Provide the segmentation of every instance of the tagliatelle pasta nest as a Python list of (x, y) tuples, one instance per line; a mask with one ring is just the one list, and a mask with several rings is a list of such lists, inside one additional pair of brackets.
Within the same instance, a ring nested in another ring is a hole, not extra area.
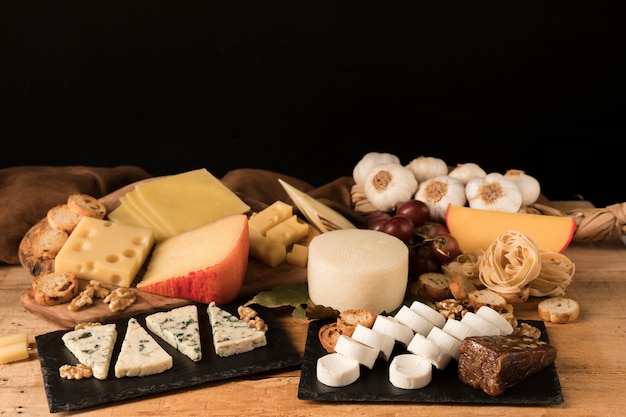
[(480, 263), (484, 251), (480, 250), (474, 250), (470, 251), (467, 251), (460, 254), (451, 262), (442, 265), (442, 270), (446, 275), (451, 276), (458, 273), (469, 278), (476, 284), (480, 283), (479, 279)]
[(531, 238), (517, 231), (509, 230), (499, 235), (497, 239), (487, 248), (480, 262), (479, 278), (484, 286), (495, 291), (505, 293), (513, 293), (521, 291), (528, 284), (539, 276), (542, 267), (539, 247)]
[(569, 258), (562, 254), (548, 251), (540, 251), (541, 261), (541, 270), (538, 276), (531, 282), (530, 295), (539, 297), (548, 296), (564, 296), (565, 290), (572, 280), (575, 270), (575, 264)]

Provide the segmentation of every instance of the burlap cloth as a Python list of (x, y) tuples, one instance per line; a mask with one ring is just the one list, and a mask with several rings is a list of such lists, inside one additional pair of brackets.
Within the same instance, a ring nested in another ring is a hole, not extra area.
[[(125, 186), (131, 186), (135, 182), (151, 178), (151, 174), (138, 166), (123, 166), (108, 168), (77, 166), (58, 167), (50, 166), (21, 166), (0, 169), (0, 263), (19, 264), (17, 255), (19, 243), (24, 235), (35, 223), (44, 218), (51, 207), (66, 202), (69, 195), (77, 192), (89, 194), (98, 198), (105, 196)], [(325, 203), (345, 216), (358, 227), (363, 227), (366, 214), (355, 209), (352, 194), (354, 182), (351, 176), (340, 177), (326, 184), (315, 186), (297, 178), (267, 170), (242, 168), (230, 171), (221, 178), (225, 185), (238, 194), (267, 206), (277, 200), (292, 202), (278, 181), (279, 178)], [(578, 223), (573, 241), (590, 242), (626, 235), (626, 203), (595, 209), (573, 210), (569, 212), (561, 212), (545, 203), (545, 199), (523, 211), (538, 214), (574, 217)]]

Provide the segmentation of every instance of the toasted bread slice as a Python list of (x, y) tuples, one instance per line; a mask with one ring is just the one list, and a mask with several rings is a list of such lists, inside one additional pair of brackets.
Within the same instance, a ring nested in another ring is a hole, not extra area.
[(434, 302), (444, 300), (452, 297), (450, 286), (450, 279), (446, 274), (435, 272), (428, 272), (420, 275), (417, 282), (418, 294), (427, 299)]
[(329, 353), (335, 353), (335, 346), (341, 334), (337, 327), (337, 322), (331, 322), (321, 327), (318, 332), (318, 337), (321, 343), (325, 350)]
[(580, 313), (580, 306), (575, 300), (563, 297), (552, 297), (545, 299), (538, 304), (538, 312), (541, 319), (548, 322), (563, 324), (577, 319)]
[(473, 309), (474, 311), (478, 310), (481, 306), (488, 306), (495, 310), (499, 312), (503, 310), (507, 305), (507, 300), (497, 293), (489, 289), (481, 289), (479, 290), (471, 291), (468, 295), (468, 300), (469, 304)]
[(351, 337), (357, 324), (361, 324), (365, 327), (372, 328), (378, 314), (366, 309), (349, 309), (341, 312), (337, 319), (337, 328), (341, 334)]
[(47, 213), (47, 218), (48, 222), (53, 229), (59, 230), (69, 234), (72, 232), (79, 222), (82, 216), (77, 213), (66, 204), (63, 204), (50, 208)]
[(53, 272), (39, 275), (33, 280), (32, 285), (35, 300), (38, 304), (50, 306), (61, 304), (71, 301), (79, 292), (79, 285), (78, 280), (73, 272)]
[(94, 197), (86, 194), (73, 194), (68, 197), (67, 204), (72, 210), (81, 216), (85, 216), (103, 219), (106, 214), (106, 206)]

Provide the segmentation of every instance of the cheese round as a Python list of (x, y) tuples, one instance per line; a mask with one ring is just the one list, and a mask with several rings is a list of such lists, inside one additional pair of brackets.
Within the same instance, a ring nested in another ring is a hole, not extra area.
[(383, 232), (364, 229), (343, 229), (324, 233), (313, 238), (309, 245), (309, 255), (307, 269), (307, 277), (309, 297), (315, 304), (334, 308), (340, 311), (351, 309), (365, 309), (378, 313), (395, 311), (402, 303), (406, 292), (408, 277), (408, 247), (399, 239)]
[(337, 353), (330, 353), (319, 358), (317, 362), (316, 371), (317, 379), (323, 384), (333, 387), (342, 387), (350, 384), (356, 381), (360, 375), (360, 363), (356, 360)]
[(395, 387), (403, 389), (416, 389), (423, 388), (431, 382), (432, 378), (432, 365), (430, 361), (419, 355), (408, 353), (395, 356), (390, 365), (389, 370), (389, 380)]
[(379, 355), (383, 360), (387, 361), (390, 359), (395, 343), (395, 339), (390, 336), (359, 324), (357, 324), (351, 337), (355, 340), (365, 345), (370, 346), (380, 351)]
[(349, 336), (344, 335), (340, 335), (337, 341), (335, 348), (336, 353), (340, 354), (348, 358), (356, 360), (359, 363), (370, 369), (372, 369), (380, 353), (380, 349), (366, 345), (353, 339)]

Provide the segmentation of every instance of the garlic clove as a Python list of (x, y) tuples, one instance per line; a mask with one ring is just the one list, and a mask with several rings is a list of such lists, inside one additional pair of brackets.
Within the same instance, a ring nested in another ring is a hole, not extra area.
[(402, 165), (394, 163), (386, 163), (388, 164), (378, 165), (367, 174), (363, 186), (366, 197), (377, 210), (386, 211), (394, 210), (399, 204), (412, 198), (418, 188), (418, 183), (413, 174), (409, 169)]
[(462, 181), (463, 184), (467, 184), (469, 180), (476, 177), (480, 178), (484, 178), (487, 174), (485, 170), (477, 164), (472, 162), (467, 163), (463, 163), (457, 164), (457, 166), (450, 171), (449, 175)]
[(400, 164), (401, 162), (398, 156), (390, 153), (378, 152), (370, 152), (365, 154), (353, 168), (353, 178), (356, 184), (360, 185), (364, 184), (367, 174), (372, 171), (372, 169), (379, 165), (390, 163)]
[(483, 178), (476, 177), (468, 181), (465, 187), (465, 192), (468, 203), (471, 208), (507, 212), (518, 212), (522, 204), (522, 194), (515, 182), (509, 179), (505, 178), (503, 174), (494, 172), (488, 174)]
[(418, 183), (420, 183), (428, 179), (443, 175), (448, 175), (448, 165), (443, 159), (435, 157), (425, 156), (418, 156), (411, 161), (405, 166), (412, 171)]
[(463, 183), (459, 179), (451, 177), (447, 175), (441, 175), (427, 180), (421, 183), (414, 198), (422, 201), (429, 205), (431, 220), (438, 222), (444, 222), (447, 209), (449, 204), (461, 206), (465, 205), (466, 201), (465, 190)]
[(522, 170), (516, 169), (510, 169), (504, 173), (504, 177), (515, 182), (519, 189), (522, 195), (522, 207), (528, 206), (536, 202), (540, 195), (541, 190), (539, 181), (534, 177), (529, 175)]

